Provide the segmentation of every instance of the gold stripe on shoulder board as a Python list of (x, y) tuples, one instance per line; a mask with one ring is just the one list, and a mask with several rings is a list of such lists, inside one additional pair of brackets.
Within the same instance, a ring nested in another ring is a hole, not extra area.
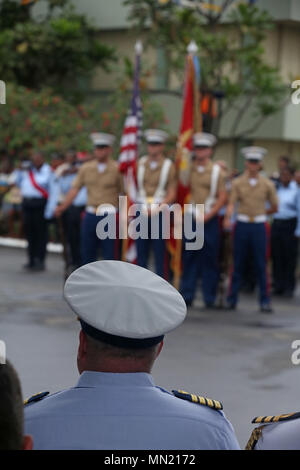
[(295, 419), (300, 417), (300, 413), (289, 413), (291, 414), (287, 414), (268, 416), (260, 416), (253, 419), (252, 422), (254, 424), (260, 424), (277, 423), (283, 421), (285, 421), (291, 419)]
[(197, 396), (193, 394), (191, 394), (192, 401), (195, 403), (199, 403), (197, 402), (199, 401)]
[(175, 397), (179, 398), (208, 407), (212, 409), (218, 410), (222, 410), (223, 406), (221, 402), (220, 401), (207, 398), (193, 394), (188, 393), (182, 390), (173, 390), (172, 393), (173, 393)]

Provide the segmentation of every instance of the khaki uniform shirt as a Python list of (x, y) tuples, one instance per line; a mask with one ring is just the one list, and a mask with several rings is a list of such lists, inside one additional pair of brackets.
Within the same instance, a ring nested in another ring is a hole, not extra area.
[(268, 202), (272, 205), (278, 205), (278, 200), (275, 186), (272, 181), (258, 174), (256, 186), (250, 185), (248, 173), (246, 172), (234, 180), (232, 184), (232, 189), (229, 201), (229, 203), (234, 204), (239, 203), (238, 214), (245, 215), (249, 217), (254, 217), (266, 214), (266, 202)]
[[(155, 169), (151, 168), (149, 158), (145, 163), (145, 170), (143, 182), (143, 186), (145, 190), (147, 198), (150, 198), (154, 196), (159, 184), (162, 167), (165, 159), (164, 158), (157, 162), (159, 163)], [(174, 187), (175, 188), (177, 184), (177, 180), (175, 166), (173, 162), (170, 167), (165, 188), (166, 191)]]
[(122, 176), (119, 171), (117, 163), (112, 160), (108, 160), (106, 168), (102, 173), (98, 170), (98, 160), (93, 160), (84, 164), (83, 164), (72, 184), (72, 187), (79, 190), (85, 185), (87, 189), (88, 199), (87, 205), (90, 206), (97, 207), (102, 204), (111, 204), (116, 207), (118, 207), (118, 198), (120, 194), (124, 193)]
[[(194, 162), (191, 169), (190, 180), (190, 184), (191, 202), (198, 204), (204, 204), (210, 195), (211, 187), (211, 180), (212, 176), (213, 162), (209, 161), (202, 172), (198, 171), (198, 166)], [(218, 196), (222, 191), (226, 191), (225, 180), (224, 175), (221, 170), (219, 174), (218, 182), (217, 187), (217, 192), (216, 196)]]

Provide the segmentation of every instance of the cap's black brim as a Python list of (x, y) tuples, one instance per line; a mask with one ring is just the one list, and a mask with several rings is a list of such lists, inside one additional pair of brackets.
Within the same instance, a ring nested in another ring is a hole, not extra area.
[(147, 140), (147, 142), (146, 140), (147, 144), (162, 145), (166, 142), (158, 141), (151, 141)]
[(158, 344), (164, 339), (164, 335), (159, 336), (155, 337), (142, 339), (128, 338), (109, 334), (95, 328), (91, 326), (85, 322), (81, 319), (80, 320), (81, 326), (83, 331), (89, 336), (96, 340), (98, 340), (110, 345), (126, 349), (144, 349), (149, 348)]

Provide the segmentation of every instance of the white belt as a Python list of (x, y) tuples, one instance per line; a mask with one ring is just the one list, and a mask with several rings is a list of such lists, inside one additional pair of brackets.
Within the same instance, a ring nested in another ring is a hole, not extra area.
[(252, 223), (263, 223), (267, 222), (267, 217), (266, 215), (262, 215), (251, 217), (243, 214), (239, 214), (237, 217), (237, 220), (241, 222)]
[(87, 212), (91, 214), (96, 214), (97, 216), (101, 216), (105, 214), (114, 214), (118, 211), (117, 210), (115, 207), (107, 206), (103, 206), (100, 210), (100, 206), (97, 207), (93, 206), (87, 206), (85, 210)]

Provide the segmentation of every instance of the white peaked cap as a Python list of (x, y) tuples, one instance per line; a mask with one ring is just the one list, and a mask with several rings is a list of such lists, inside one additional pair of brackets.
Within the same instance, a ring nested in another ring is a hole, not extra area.
[(216, 145), (217, 141), (216, 137), (214, 135), (207, 133), (196, 133), (195, 135), (194, 133), (193, 140), (194, 146), (212, 147)]
[(267, 153), (267, 151), (265, 148), (252, 146), (250, 147), (245, 147), (241, 149), (241, 152), (245, 159), (254, 159), (259, 160), (261, 161)]
[[(118, 261), (98, 261), (83, 266), (72, 273), (65, 283), (64, 292), (65, 299), (71, 308), (81, 321), (83, 330), (100, 340), (123, 347), (131, 347), (130, 341), (135, 342), (135, 347), (144, 347), (160, 342), (162, 338), (157, 341), (150, 342), (177, 328), (184, 320), (186, 315), (186, 305), (183, 298), (176, 289), (161, 277), (146, 269), (126, 262)], [(114, 341), (116, 336), (119, 340), (116, 344)]]
[(144, 134), (145, 138), (148, 143), (156, 142), (161, 143), (165, 143), (169, 136), (168, 133), (162, 130), (156, 129), (149, 129), (144, 132)]
[(94, 146), (101, 145), (113, 146), (113, 145), (115, 141), (115, 136), (105, 133), (92, 133), (90, 136), (91, 139), (94, 145)]

